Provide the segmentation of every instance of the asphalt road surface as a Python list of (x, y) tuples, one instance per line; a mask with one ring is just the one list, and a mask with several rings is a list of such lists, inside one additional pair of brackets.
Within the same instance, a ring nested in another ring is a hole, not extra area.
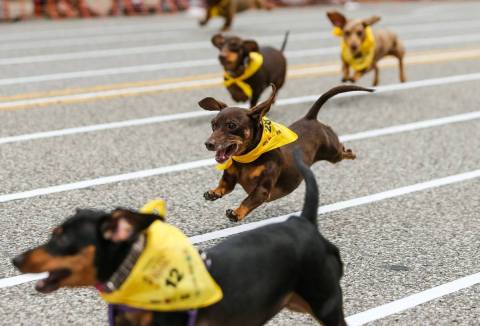
[[(212, 155), (202, 146), (210, 131), (209, 116), (195, 104), (208, 95), (233, 103), (220, 83), (221, 71), (209, 40), (222, 23), (216, 20), (205, 29), (197, 28), (196, 18), (187, 15), (139, 17), (57, 22), (38, 21), (0, 25), (0, 151), (2, 168), (0, 172), (0, 325), (105, 325), (107, 309), (94, 290), (61, 290), (47, 296), (35, 292), (32, 282), (12, 285), (19, 279), (9, 260), (16, 254), (45, 240), (50, 230), (79, 207), (109, 209), (119, 206), (137, 208), (151, 198), (164, 197), (168, 202), (168, 219), (204, 248), (255, 223), (301, 210), (304, 186), (283, 199), (262, 206), (239, 225), (226, 220), (224, 210), (235, 207), (246, 194), (240, 189), (216, 203), (205, 202), (201, 194), (216, 184), (221, 174), (213, 168)], [(436, 3), (400, 3), (363, 5), (346, 15), (357, 17), (379, 14), (383, 20), (374, 28), (387, 27), (397, 32), (407, 46), (407, 83), (399, 85), (396, 62), (386, 60), (377, 94), (336, 98), (327, 104), (318, 117), (333, 127), (359, 158), (334, 165), (319, 162), (313, 166), (321, 190), (320, 231), (339, 247), (346, 267), (343, 285), (346, 314), (351, 325), (477, 325), (480, 315), (480, 179), (480, 118), (479, 103), (480, 77), (480, 3), (456, 1)], [(269, 12), (249, 12), (236, 17), (234, 33), (258, 39), (264, 44), (280, 46), (285, 29), (292, 31), (288, 45), (289, 78), (269, 116), (287, 125), (303, 115), (318, 95), (339, 83), (338, 40), (332, 36), (324, 12), (333, 7), (310, 7), (298, 9), (280, 9)], [(268, 325), (315, 325), (309, 317), (284, 311)], [(359, 83), (369, 86), (372, 78), (370, 73)]]

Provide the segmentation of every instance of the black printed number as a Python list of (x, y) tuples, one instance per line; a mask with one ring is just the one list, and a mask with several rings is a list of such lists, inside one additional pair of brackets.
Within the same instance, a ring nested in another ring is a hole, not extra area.
[(271, 132), (271, 121), (269, 120), (265, 120), (264, 122), (264, 126), (267, 131), (270, 132)]
[(166, 285), (169, 286), (174, 287), (176, 288), (179, 282), (183, 279), (183, 275), (175, 268), (171, 269), (173, 270), (170, 270), (168, 278), (166, 280)]

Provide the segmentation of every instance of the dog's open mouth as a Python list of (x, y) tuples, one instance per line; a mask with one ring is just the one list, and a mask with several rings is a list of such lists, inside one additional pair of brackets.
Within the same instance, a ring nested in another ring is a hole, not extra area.
[(35, 289), (40, 292), (43, 293), (50, 293), (57, 290), (60, 286), (60, 281), (71, 275), (71, 271), (69, 269), (63, 268), (65, 269), (59, 269), (51, 271), (49, 273), (48, 277), (45, 279), (39, 280), (36, 284)]
[(236, 144), (231, 144), (221, 149), (216, 151), (216, 153), (215, 158), (218, 163), (223, 163), (227, 161), (237, 150), (238, 149), (238, 145)]

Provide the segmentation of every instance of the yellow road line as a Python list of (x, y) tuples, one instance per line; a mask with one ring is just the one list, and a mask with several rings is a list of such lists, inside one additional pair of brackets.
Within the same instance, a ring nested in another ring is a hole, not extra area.
[[(205, 74), (200, 75), (177, 78), (97, 86), (88, 88), (67, 89), (53, 92), (22, 94), (14, 96), (0, 97), (0, 110), (11, 110), (40, 107), (56, 104), (68, 104), (130, 96), (136, 96), (145, 94), (202, 88), (222, 87), (220, 74)], [(430, 64), (449, 61), (474, 59), (480, 57), (480, 48), (468, 48), (445, 51), (437, 51), (419, 52), (406, 56), (405, 61), (406, 65)], [(339, 74), (340, 62), (325, 64), (312, 64), (296, 65), (288, 70), (288, 79), (295, 79)], [(394, 67), (398, 64), (395, 58), (387, 58), (381, 62), (380, 66), (386, 68)]]

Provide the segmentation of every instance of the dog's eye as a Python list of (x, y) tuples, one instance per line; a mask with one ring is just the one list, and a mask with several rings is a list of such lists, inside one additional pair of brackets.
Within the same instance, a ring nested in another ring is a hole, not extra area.
[(235, 127), (237, 127), (235, 123), (229, 122), (228, 124), (227, 122), (227, 127), (229, 130), (233, 130), (237, 128)]
[(357, 34), (358, 37), (362, 37), (363, 33), (362, 31), (358, 31)]
[(351, 34), (351, 32), (350, 31), (346, 31), (345, 34), (345, 36), (349, 37)]

